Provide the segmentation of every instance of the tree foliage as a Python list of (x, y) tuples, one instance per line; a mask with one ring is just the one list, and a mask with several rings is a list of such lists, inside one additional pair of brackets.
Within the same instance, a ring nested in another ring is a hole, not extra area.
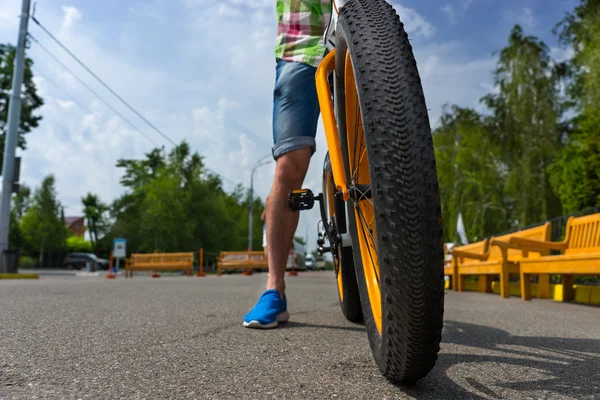
[[(36, 110), (45, 103), (37, 93), (37, 89), (33, 80), (33, 74), (31, 68), (33, 61), (26, 57), (23, 83), (22, 90), (22, 104), (19, 128), (18, 147), (22, 149), (26, 149), (26, 142), (25, 135), (38, 126), (42, 117), (35, 114)], [(0, 44), (0, 149), (4, 150), (5, 139), (8, 126), (8, 115), (13, 76), (15, 55), (16, 55), (16, 50), (14, 46), (5, 44)], [(3, 163), (4, 151), (0, 151), (0, 167)]]
[(67, 238), (66, 243), (67, 249), (71, 252), (84, 252), (88, 253), (93, 252), (92, 245), (92, 241), (87, 241), (83, 238), (82, 238), (73, 234)]
[(433, 133), (440, 185), (440, 192), (445, 225), (445, 236), (447, 241), (456, 241), (455, 227), (459, 212), (463, 214), (466, 230), (470, 238), (479, 238), (490, 232), (500, 231), (508, 227), (507, 213), (503, 193), (504, 170), (498, 147), (487, 133), (484, 118), (472, 109), (453, 106), (449, 109), (446, 109), (440, 121), (440, 125)]
[(44, 252), (61, 251), (64, 247), (67, 236), (67, 230), (64, 222), (61, 218), (61, 205), (57, 198), (55, 187), (55, 181), (54, 176), (50, 175), (44, 179), (40, 188), (36, 190), (31, 201), (31, 205), (24, 214), (20, 222), (21, 230), (29, 252), (40, 254), (40, 263), (42, 263), (41, 258)]
[(553, 187), (558, 194), (565, 212), (569, 212), (600, 205), (600, 60), (600, 0), (582, 0), (578, 6), (555, 27), (555, 32), (559, 32), (560, 41), (564, 46), (572, 49), (574, 54), (569, 63), (569, 79), (566, 87), (570, 98), (569, 104), (575, 113), (571, 121), (572, 131), (567, 140), (567, 144), (559, 156), (557, 161), (550, 169)]
[(10, 214), (10, 230), (9, 243), (12, 248), (22, 248), (25, 243), (22, 231), (19, 222), (25, 213), (29, 208), (31, 201), (31, 190), (27, 185), (21, 184), (18, 192), (13, 196)]
[(103, 236), (108, 228), (108, 223), (106, 214), (109, 210), (108, 206), (100, 201), (97, 195), (89, 193), (81, 199), (84, 207), (83, 210), (90, 236), (91, 246), (92, 250), (96, 250), (98, 239), (99, 236)]
[[(202, 247), (209, 260), (222, 250), (245, 250), (247, 245), (249, 202), (248, 194), (239, 186), (231, 193), (225, 193), (219, 178), (206, 172), (202, 159), (198, 153), (192, 153), (188, 144), (184, 142), (171, 150), (167, 156), (159, 148), (152, 151), (142, 160), (119, 160), (117, 166), (124, 170), (121, 182), (128, 190), (124, 195), (114, 201), (110, 211), (114, 222), (110, 236), (128, 238), (128, 251), (153, 252), (196, 251)], [(264, 205), (261, 199), (254, 199), (253, 210), (253, 249), (260, 249), (262, 237), (262, 224), (260, 218)]]
[[(485, 115), (456, 106), (446, 108), (441, 118), (439, 127), (433, 132), (440, 183), (446, 240), (456, 240), (455, 228), (459, 211), (463, 214), (467, 235), (472, 240), (545, 221), (562, 213), (598, 203), (600, 192), (597, 176), (598, 164), (598, 124), (588, 117), (584, 122), (579, 115), (575, 120), (581, 133), (573, 132), (573, 121), (565, 121), (565, 112), (575, 104), (582, 103), (572, 96), (583, 91), (574, 89), (584, 80), (571, 78), (577, 74), (571, 64), (552, 60), (548, 47), (536, 37), (526, 35), (520, 25), (515, 25), (509, 35), (507, 45), (499, 52), (497, 64), (493, 72), (495, 91), (481, 98), (487, 110)], [(560, 90), (570, 78), (573, 83), (570, 90), (564, 93)], [(599, 64), (592, 67), (598, 69)]]
[(560, 122), (562, 111), (562, 102), (559, 95), (560, 69), (555, 67), (550, 57), (548, 47), (536, 38), (531, 36), (525, 36), (520, 26), (516, 25), (511, 31), (507, 46), (501, 51), (494, 75), (494, 83), (499, 89), (498, 93), (485, 96), (482, 100), (492, 113), (488, 123), (490, 136), (498, 146), (500, 155), (507, 168), (504, 192), (507, 208), (510, 213), (509, 217), (519, 227), (542, 221), (560, 214), (560, 203), (551, 187), (547, 170), (554, 160), (555, 154), (561, 147), (562, 132)]

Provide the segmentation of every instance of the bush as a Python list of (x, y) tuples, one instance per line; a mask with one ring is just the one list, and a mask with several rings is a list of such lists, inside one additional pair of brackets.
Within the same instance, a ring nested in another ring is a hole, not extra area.
[(32, 268), (36, 268), (38, 263), (34, 258), (26, 256), (21, 256), (19, 262), (19, 268), (25, 268), (23, 269)]
[(67, 246), (70, 252), (85, 252), (89, 253), (92, 252), (91, 242), (85, 240), (77, 236), (70, 236), (67, 240)]

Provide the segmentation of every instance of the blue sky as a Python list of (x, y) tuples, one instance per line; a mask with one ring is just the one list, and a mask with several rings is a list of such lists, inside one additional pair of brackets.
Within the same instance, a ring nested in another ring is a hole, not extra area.
[[(176, 142), (186, 139), (204, 157), (207, 165), (230, 180), (249, 186), (251, 165), (269, 152), (272, 144), (271, 120), (274, 73), (273, 47), (276, 29), (273, 0), (143, 0), (64, 1), (38, 0), (36, 16), (55, 35), (126, 100)], [(411, 38), (421, 75), (432, 125), (436, 124), (445, 102), (480, 108), (478, 99), (493, 89), (491, 72), (495, 63), (492, 53), (505, 45), (511, 26), (520, 23), (527, 34), (536, 35), (545, 41), (556, 58), (563, 59), (570, 53), (559, 48), (551, 28), (578, 3), (574, 0), (399, 0), (393, 3)], [(42, 72), (93, 112), (82, 110), (66, 95), (45, 78), (35, 78), (46, 103), (40, 113), (45, 117), (37, 130), (27, 136), (29, 149), (22, 153), (22, 181), (37, 187), (46, 174), (56, 175), (58, 192), (69, 216), (81, 213), (80, 197), (91, 190), (108, 203), (124, 191), (119, 184), (120, 172), (114, 167), (117, 157), (139, 157), (153, 145), (91, 95), (34, 43), (27, 52)], [(171, 145), (148, 127), (102, 88), (61, 50), (34, 24), (30, 22), (30, 32), (76, 73), (155, 142), (169, 149)], [(16, 42), (20, 0), (0, 0), (0, 43)], [(325, 145), (322, 127), (319, 126), (316, 152), (305, 185), (318, 192)], [(264, 198), (268, 192), (273, 175), (273, 163), (258, 170), (254, 177), (257, 194)], [(297, 234), (304, 236), (309, 225), (311, 249), (315, 244), (318, 212), (314, 210), (302, 214)], [(233, 186), (226, 181), (226, 190)]]

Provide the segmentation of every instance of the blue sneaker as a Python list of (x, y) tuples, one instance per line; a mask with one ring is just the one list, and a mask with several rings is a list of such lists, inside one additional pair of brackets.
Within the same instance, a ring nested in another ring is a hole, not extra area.
[(243, 325), (249, 328), (255, 328), (264, 329), (277, 327), (279, 323), (287, 322), (289, 318), (289, 314), (287, 310), (287, 299), (285, 293), (284, 295), (283, 301), (278, 291), (274, 289), (271, 289), (264, 292), (252, 310), (245, 315)]

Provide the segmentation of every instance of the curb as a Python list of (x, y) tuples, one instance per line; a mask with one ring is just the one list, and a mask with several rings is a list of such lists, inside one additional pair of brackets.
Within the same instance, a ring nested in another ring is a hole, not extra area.
[(95, 277), (100, 276), (100, 272), (96, 271), (98, 272), (77, 272), (75, 276), (80, 277)]
[(0, 279), (39, 279), (39, 275), (38, 274), (26, 273), (0, 273)]

